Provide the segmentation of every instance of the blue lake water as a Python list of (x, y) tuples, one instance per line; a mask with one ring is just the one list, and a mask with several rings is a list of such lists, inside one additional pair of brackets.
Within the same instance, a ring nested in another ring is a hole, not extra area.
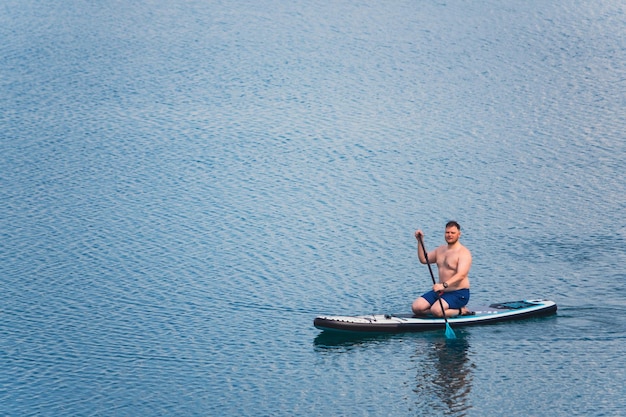
[[(306, 2), (169, 0), (93, 1), (6, 0), (0, 7), (0, 383), (0, 416), (282, 416), (305, 415), (364, 416), (571, 416), (614, 416), (626, 413), (626, 180), (626, 6), (615, 1), (310, 1)], [(454, 218), (463, 226), (462, 242), (473, 251), (472, 305), (540, 297), (558, 302), (557, 316), (502, 325), (457, 329), (458, 340), (446, 340), (443, 331), (364, 338), (330, 338), (311, 326), (315, 315), (408, 312), (413, 299), (431, 286), (428, 269), (417, 262), (414, 229), (422, 228), (429, 249), (443, 243), (443, 225)]]

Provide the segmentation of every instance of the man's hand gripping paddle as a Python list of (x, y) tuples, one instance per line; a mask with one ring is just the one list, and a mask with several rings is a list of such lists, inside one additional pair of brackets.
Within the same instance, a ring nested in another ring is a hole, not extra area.
[[(442, 292), (440, 292), (438, 298), (445, 323), (446, 327), (445, 334), (446, 338), (451, 339), (456, 339), (456, 334), (450, 326), (447, 319), (441, 298)], [(421, 234), (418, 238), (423, 250), (423, 253), (425, 257), (426, 263), (430, 272), (431, 278), (434, 286), (436, 283), (434, 276), (428, 257), (427, 252), (422, 239)]]

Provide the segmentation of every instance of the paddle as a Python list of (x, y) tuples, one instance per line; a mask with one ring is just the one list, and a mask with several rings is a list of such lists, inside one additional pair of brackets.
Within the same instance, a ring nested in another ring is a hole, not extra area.
[[(456, 334), (450, 326), (447, 319), (441, 298), (441, 292), (438, 298), (441, 309), (446, 326), (445, 334), (446, 338), (451, 339), (456, 339)], [(421, 244), (427, 265), (430, 272), (431, 278), (434, 286), (436, 283), (433, 272), (428, 257), (426, 249), (421, 236), (418, 236), (419, 242)]]

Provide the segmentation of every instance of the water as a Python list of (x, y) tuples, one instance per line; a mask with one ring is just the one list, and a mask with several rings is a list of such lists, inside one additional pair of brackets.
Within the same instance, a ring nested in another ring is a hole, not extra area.
[[(406, 1), (390, 2), (166, 1), (7, 1), (0, 8), (0, 201), (0, 414), (9, 416), (236, 415), (504, 415), (611, 416), (624, 414), (626, 309), (623, 265), (626, 260), (625, 186), (626, 14), (620, 2)], [(447, 342), (442, 332), (360, 338), (331, 338), (311, 326), (315, 315), (408, 311), (411, 301), (430, 285), (428, 270), (416, 261), (413, 230), (423, 228), (428, 248), (443, 243), (443, 224), (452, 217), (463, 225), (463, 243), (473, 251), (472, 304), (540, 297), (554, 299), (559, 305), (558, 316), (517, 323), (455, 330), (459, 339)]]

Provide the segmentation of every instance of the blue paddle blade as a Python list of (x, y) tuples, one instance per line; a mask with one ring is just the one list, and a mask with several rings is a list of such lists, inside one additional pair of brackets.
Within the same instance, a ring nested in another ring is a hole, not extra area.
[(448, 323), (446, 323), (446, 329), (445, 334), (446, 338), (451, 339), (456, 339), (456, 335), (455, 333)]

